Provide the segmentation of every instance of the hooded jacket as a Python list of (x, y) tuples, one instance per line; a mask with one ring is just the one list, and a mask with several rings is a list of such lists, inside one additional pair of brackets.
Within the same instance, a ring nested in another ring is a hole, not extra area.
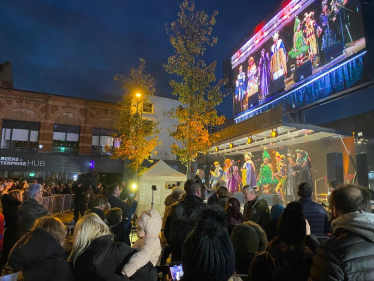
[(30, 198), (20, 204), (18, 210), (18, 237), (20, 237), (30, 230), (37, 219), (44, 216), (50, 215), (49, 211), (48, 211), (44, 205), (38, 203), (35, 199)]
[(130, 259), (128, 263), (123, 267), (122, 273), (127, 276), (130, 277), (140, 268), (150, 262), (155, 266), (157, 265), (161, 252), (161, 246), (159, 236), (158, 236), (161, 230), (162, 220), (160, 215), (158, 211), (151, 209), (142, 213), (140, 217), (136, 220), (137, 228), (137, 232), (139, 239), (133, 244), (132, 248), (136, 249), (138, 252), (133, 255)]
[[(83, 281), (124, 281), (131, 280), (126, 276), (122, 275), (121, 271), (123, 267), (129, 260), (132, 255), (136, 253), (136, 251), (125, 244), (112, 242), (111, 237), (107, 235), (93, 240), (89, 246), (85, 249), (83, 253), (78, 256), (74, 264), (76, 280)], [(157, 270), (153, 267), (151, 263), (147, 263), (144, 267), (140, 268), (132, 277), (135, 281), (139, 280), (156, 281), (158, 278)]]
[(319, 246), (313, 259), (313, 264), (310, 273), (311, 280), (319, 280), (324, 281), (335, 280), (358, 280), (362, 281), (369, 280), (374, 280), (374, 214), (357, 211), (345, 214), (331, 222), (334, 232), (333, 236)]
[(65, 252), (61, 245), (49, 234), (45, 231), (37, 228), (35, 231), (26, 233), (15, 245), (10, 252), (8, 260), (10, 266), (16, 271), (22, 271), (23, 279), (19, 275), (18, 280), (33, 281), (67, 281), (74, 280), (73, 274), (66, 260)]

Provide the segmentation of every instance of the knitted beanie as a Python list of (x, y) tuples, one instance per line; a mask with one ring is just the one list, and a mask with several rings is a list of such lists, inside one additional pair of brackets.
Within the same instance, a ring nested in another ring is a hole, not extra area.
[(304, 239), (306, 235), (306, 222), (302, 212), (302, 207), (300, 203), (296, 202), (290, 202), (287, 206), (283, 213), (279, 216), (277, 226), (277, 236), (288, 245), (295, 245), (301, 243)]
[(248, 253), (252, 253), (254, 254), (259, 251), (259, 248), (260, 240), (259, 236), (253, 227), (249, 225), (243, 224), (242, 224), (235, 226), (235, 227), (232, 232), (230, 237), (234, 248), (235, 253), (239, 253), (243, 252)]
[(227, 229), (225, 225), (226, 215), (225, 211), (219, 206), (213, 205), (205, 208), (202, 212), (202, 216), (196, 227), (190, 233), (187, 237), (184, 243), (182, 253), (182, 262), (184, 273), (183, 280), (192, 281), (209, 280), (226, 281), (234, 274), (235, 266), (235, 257), (233, 247), (231, 243)]

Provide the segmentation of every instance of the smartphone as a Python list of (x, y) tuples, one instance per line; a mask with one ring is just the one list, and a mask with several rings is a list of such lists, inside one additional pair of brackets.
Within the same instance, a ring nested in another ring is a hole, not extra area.
[(169, 267), (171, 279), (173, 281), (181, 280), (184, 272), (183, 271), (182, 264), (180, 263), (173, 263), (169, 264)]

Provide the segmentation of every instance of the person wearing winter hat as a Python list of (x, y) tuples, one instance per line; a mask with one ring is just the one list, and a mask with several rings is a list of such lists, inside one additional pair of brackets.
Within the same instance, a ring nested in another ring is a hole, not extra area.
[(249, 221), (236, 226), (233, 230), (230, 237), (231, 241), (233, 245), (236, 259), (235, 262), (235, 269), (236, 273), (241, 274), (248, 274), (249, 269), (253, 258), (258, 251), (265, 251), (268, 243), (265, 233), (261, 226), (253, 222)]
[(257, 254), (252, 261), (249, 273), (251, 280), (261, 281), (280, 280), (294, 280), (300, 281), (307, 280), (309, 275), (309, 270), (312, 263), (312, 258), (313, 252), (305, 245), (305, 236), (310, 234), (310, 228), (302, 213), (302, 206), (297, 202), (290, 202), (287, 206), (283, 213), (279, 217), (276, 230), (277, 236), (269, 243), (267, 252), (261, 252)]
[(182, 281), (226, 281), (231, 280), (235, 269), (235, 256), (233, 247), (230, 241), (229, 235), (225, 226), (226, 216), (225, 211), (219, 206), (213, 205), (203, 209), (201, 218), (197, 225), (190, 233), (185, 240), (182, 251), (182, 263), (184, 274)]

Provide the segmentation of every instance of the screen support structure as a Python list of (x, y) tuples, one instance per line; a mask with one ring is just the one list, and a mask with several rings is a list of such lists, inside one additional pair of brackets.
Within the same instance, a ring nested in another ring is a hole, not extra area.
[(348, 155), (351, 162), (354, 167), (355, 171), (355, 176), (353, 182), (354, 184), (356, 181), (357, 171), (357, 167), (353, 159), (346, 146), (343, 140), (341, 135), (339, 135), (339, 137), (347, 154)]

